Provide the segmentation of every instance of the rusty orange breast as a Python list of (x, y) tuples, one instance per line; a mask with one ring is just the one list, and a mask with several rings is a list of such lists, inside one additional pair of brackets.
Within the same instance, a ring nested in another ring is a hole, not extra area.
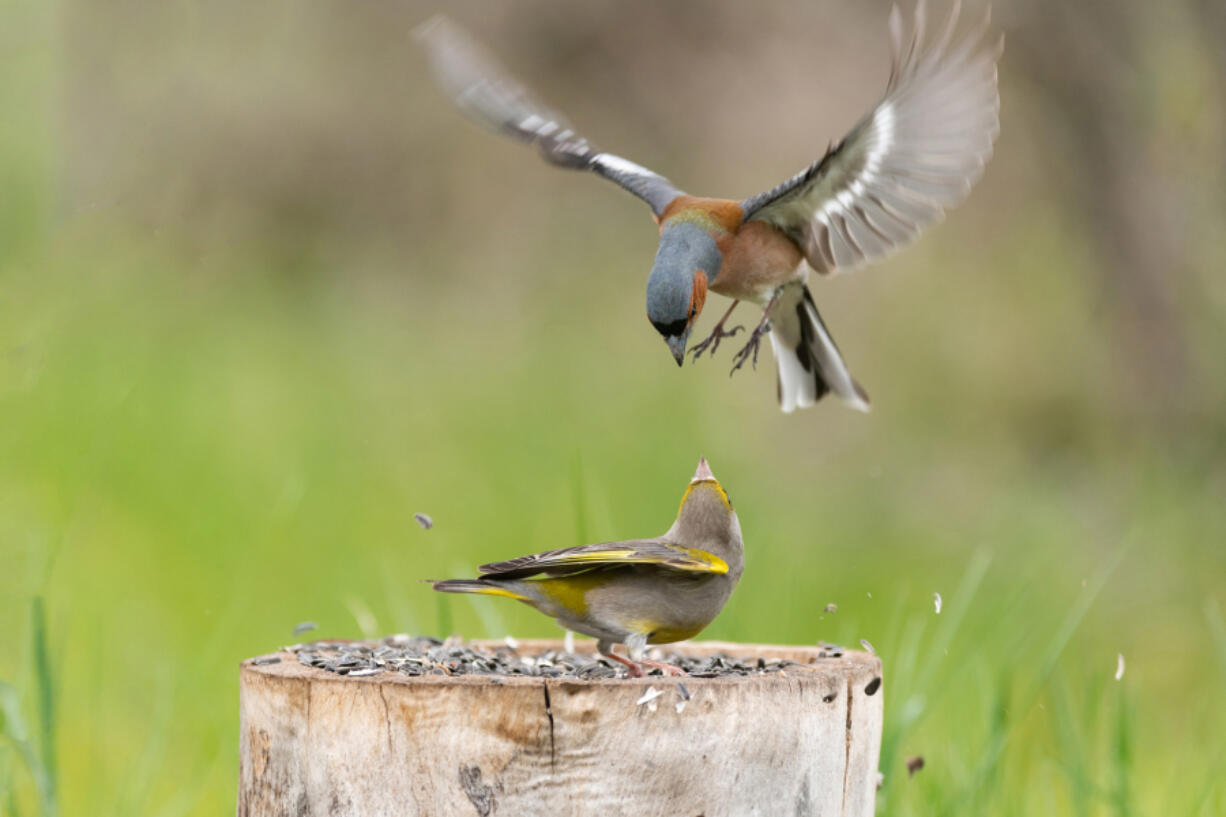
[(776, 288), (793, 280), (804, 280), (808, 270), (799, 247), (785, 234), (773, 226), (761, 221), (749, 221), (736, 232), (717, 239), (717, 245), (723, 257), (720, 273), (711, 284), (710, 289), (724, 296), (762, 303), (767, 301)]

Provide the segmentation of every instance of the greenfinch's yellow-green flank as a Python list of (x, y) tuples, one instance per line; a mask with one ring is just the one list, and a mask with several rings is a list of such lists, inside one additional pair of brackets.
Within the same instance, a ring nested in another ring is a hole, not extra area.
[[(644, 659), (646, 645), (678, 641), (694, 637), (713, 620), (725, 604), (744, 571), (744, 550), (740, 524), (727, 494), (703, 458), (682, 497), (677, 519), (665, 534), (652, 538), (577, 546), (525, 556), (479, 567), (480, 578), (433, 581), (435, 591), (482, 594), (514, 598), (557, 620), (564, 628), (597, 638), (599, 652), (627, 666), (631, 675), (643, 675), (641, 664), (679, 673), (674, 666)], [(613, 653), (614, 644), (626, 644), (630, 659)]]

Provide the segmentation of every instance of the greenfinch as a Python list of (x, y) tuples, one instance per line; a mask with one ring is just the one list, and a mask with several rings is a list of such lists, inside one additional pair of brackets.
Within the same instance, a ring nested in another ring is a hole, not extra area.
[[(563, 628), (596, 638), (598, 652), (626, 666), (631, 676), (642, 676), (646, 665), (674, 675), (682, 672), (674, 666), (644, 658), (646, 646), (689, 639), (704, 629), (724, 607), (744, 569), (744, 548), (739, 522), (728, 496), (703, 457), (684, 494), (675, 523), (663, 535), (652, 538), (593, 544), (554, 550), (481, 566), (479, 578), (432, 581), (435, 591), (482, 594), (516, 599), (555, 619)], [(614, 644), (625, 644), (629, 659), (614, 653)]]

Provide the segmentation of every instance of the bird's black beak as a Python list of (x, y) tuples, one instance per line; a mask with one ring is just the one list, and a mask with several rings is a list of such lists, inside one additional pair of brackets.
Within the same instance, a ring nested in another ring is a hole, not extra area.
[(682, 366), (684, 362), (689, 333), (688, 329), (680, 335), (666, 337), (666, 342), (678, 366)]

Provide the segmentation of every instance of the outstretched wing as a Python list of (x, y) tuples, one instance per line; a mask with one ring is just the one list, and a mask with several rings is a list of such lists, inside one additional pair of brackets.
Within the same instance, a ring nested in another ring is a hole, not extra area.
[(573, 131), (562, 116), (541, 103), (458, 26), (443, 16), (438, 16), (419, 27), (416, 34), (425, 49), (437, 82), (461, 110), (480, 123), (492, 129), (537, 146), (544, 158), (552, 164), (568, 168), (590, 170), (616, 183), (648, 203), (658, 217), (669, 203), (682, 193), (667, 179), (634, 163), (612, 154), (598, 151), (583, 137)]
[(622, 566), (636, 564), (652, 564), (680, 571), (725, 574), (729, 568), (725, 560), (704, 551), (663, 542), (657, 539), (647, 539), (588, 545), (560, 549), (481, 566), (479, 572), (483, 578), (522, 578), (538, 574), (561, 575), (597, 568)]
[(946, 209), (962, 203), (990, 158), (999, 128), (999, 102), (996, 63), (1003, 49), (1003, 39), (985, 40), (989, 17), (967, 34), (954, 40), (959, 11), (957, 1), (940, 34), (930, 42), (925, 41), (925, 3), (919, 0), (910, 37), (904, 36), (901, 14), (894, 6), (889, 20), (893, 58), (891, 75), (883, 101), (840, 142), (807, 169), (773, 189), (740, 203), (748, 219), (762, 220), (778, 226), (797, 240), (811, 266), (822, 274), (851, 271), (885, 256), (913, 240), (921, 229), (941, 219)]

